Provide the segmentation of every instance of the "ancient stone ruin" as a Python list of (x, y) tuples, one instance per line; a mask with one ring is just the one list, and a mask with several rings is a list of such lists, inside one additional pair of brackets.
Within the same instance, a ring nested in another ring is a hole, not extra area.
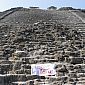
[[(51, 10), (33, 9), (29, 9), (20, 7), (18, 8), (13, 8), (11, 9), (0, 13), (0, 85), (85, 85), (85, 13), (80, 10)], [(45, 63), (55, 63), (56, 67), (55, 65), (56, 74), (55, 76), (45, 77), (46, 76), (31, 75), (31, 64), (38, 64), (40, 63), (44, 64)]]

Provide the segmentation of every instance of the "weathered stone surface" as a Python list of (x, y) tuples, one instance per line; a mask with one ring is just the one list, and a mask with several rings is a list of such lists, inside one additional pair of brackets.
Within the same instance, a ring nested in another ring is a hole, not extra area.
[[(26, 81), (27, 85), (30, 85), (30, 82), (33, 82), (34, 85), (38, 85), (46, 83), (49, 84), (49, 83), (53, 85), (60, 85), (64, 84), (69, 85), (76, 85), (78, 84), (85, 85), (85, 23), (78, 17), (79, 16), (84, 19), (85, 19), (85, 14), (82, 15), (82, 12), (77, 10), (74, 11), (74, 10), (69, 11), (70, 9), (71, 8), (67, 8), (68, 10), (51, 10), (31, 9), (26, 9), (21, 7), (19, 8), (14, 8), (1, 13), (0, 18), (0, 85), (12, 85), (13, 82), (24, 81)], [(32, 76), (31, 73), (31, 64), (36, 64), (38, 63), (55, 63), (56, 74), (57, 75), (48, 77), (38, 76)], [(74, 15), (75, 12), (78, 15)]]

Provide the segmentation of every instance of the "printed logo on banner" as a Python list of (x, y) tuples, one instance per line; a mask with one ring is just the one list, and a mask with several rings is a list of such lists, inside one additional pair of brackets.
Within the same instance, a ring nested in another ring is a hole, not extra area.
[(38, 75), (42, 76), (49, 75), (55, 75), (56, 73), (56, 72), (54, 68), (55, 65), (53, 64), (35, 64), (31, 65), (31, 75)]

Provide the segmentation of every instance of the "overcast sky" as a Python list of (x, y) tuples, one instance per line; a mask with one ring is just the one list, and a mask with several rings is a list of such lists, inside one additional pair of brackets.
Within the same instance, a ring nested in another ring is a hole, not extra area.
[(0, 0), (0, 11), (2, 11), (15, 7), (24, 7), (28, 8), (30, 6), (39, 6), (41, 8), (46, 8), (52, 5), (58, 7), (58, 8), (66, 6), (71, 6), (75, 8), (85, 8), (85, 0)]

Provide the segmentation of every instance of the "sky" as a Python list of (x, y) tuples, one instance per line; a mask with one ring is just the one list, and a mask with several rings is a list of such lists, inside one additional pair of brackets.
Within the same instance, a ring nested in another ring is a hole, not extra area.
[(29, 8), (31, 6), (37, 6), (43, 9), (46, 9), (50, 6), (56, 6), (57, 8), (64, 7), (68, 7), (79, 8), (83, 8), (84, 10), (85, 6), (84, 3), (85, 5), (85, 0), (0, 0), (0, 12), (4, 11), (11, 8), (18, 7), (22, 7)]

